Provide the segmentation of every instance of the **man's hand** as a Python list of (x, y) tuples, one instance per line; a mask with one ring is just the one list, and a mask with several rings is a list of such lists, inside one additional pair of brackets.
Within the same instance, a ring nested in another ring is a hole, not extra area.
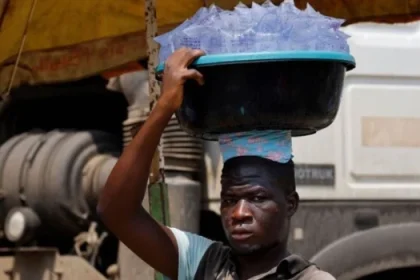
[(173, 53), (166, 61), (163, 76), (162, 94), (158, 102), (163, 107), (169, 110), (173, 113), (181, 106), (183, 99), (183, 91), (185, 82), (190, 79), (196, 80), (201, 86), (205, 83), (202, 75), (198, 70), (188, 68), (196, 59), (205, 54), (204, 51), (185, 48), (181, 48)]

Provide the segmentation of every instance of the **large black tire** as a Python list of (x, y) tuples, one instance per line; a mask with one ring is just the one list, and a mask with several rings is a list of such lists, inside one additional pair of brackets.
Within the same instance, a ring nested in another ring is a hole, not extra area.
[(364, 231), (358, 232), (338, 240), (328, 246), (312, 257), (311, 261), (315, 263), (322, 269), (329, 272), (339, 280), (352, 280), (382, 271), (399, 268), (406, 267), (420, 266), (420, 223), (406, 223), (404, 224), (399, 224), (383, 226)]

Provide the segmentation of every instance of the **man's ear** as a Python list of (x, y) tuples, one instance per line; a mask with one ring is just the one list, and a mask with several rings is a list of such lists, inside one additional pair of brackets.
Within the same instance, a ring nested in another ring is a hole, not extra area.
[(287, 199), (287, 214), (290, 219), (296, 212), (298, 208), (299, 202), (299, 196), (297, 192), (296, 191), (287, 196), (286, 201)]

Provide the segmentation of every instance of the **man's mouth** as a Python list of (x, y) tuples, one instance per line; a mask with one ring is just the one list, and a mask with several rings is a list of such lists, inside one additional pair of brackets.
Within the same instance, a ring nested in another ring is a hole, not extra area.
[(243, 230), (233, 230), (231, 234), (232, 239), (236, 241), (243, 241), (249, 239), (253, 234), (252, 232)]

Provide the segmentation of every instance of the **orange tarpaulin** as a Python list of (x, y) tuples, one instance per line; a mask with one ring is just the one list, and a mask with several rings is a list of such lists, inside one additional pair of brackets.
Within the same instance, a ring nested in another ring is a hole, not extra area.
[[(23, 46), (14, 82), (15, 86), (24, 83), (35, 84), (74, 80), (98, 73), (144, 57), (146, 53), (145, 32), (144, 0), (93, 0), (85, 1), (63, 0), (0, 0), (0, 93), (4, 93), (9, 82), (19, 50)], [(374, 20), (390, 22), (399, 21), (410, 21), (420, 17), (420, 0), (296, 0), (296, 5), (302, 8), (308, 2), (323, 14), (346, 19), (350, 22), (365, 20)], [(167, 31), (191, 16), (204, 4), (204, 0), (157, 0), (157, 19), (160, 32)], [(223, 8), (233, 8), (239, 2), (232, 0), (213, 1)], [(27, 24), (32, 10), (32, 20)], [(253, 1), (241, 1), (249, 5)], [(21, 44), (25, 33), (27, 39)], [(272, 1), (277, 4), (282, 1)]]

